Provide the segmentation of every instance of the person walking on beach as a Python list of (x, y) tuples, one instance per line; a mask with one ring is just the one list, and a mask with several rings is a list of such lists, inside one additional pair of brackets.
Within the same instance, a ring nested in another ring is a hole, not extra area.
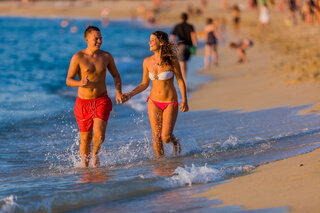
[(217, 32), (216, 27), (213, 23), (213, 19), (212, 18), (208, 18), (207, 20), (207, 24), (204, 29), (205, 34), (206, 38), (205, 51), (205, 60), (204, 58), (205, 67), (207, 70), (210, 66), (210, 57), (212, 53), (212, 64), (217, 66), (218, 64), (218, 56), (217, 49), (218, 37), (221, 41), (222, 39)]
[(237, 34), (239, 32), (240, 18), (240, 9), (238, 5), (234, 5), (232, 9), (233, 25), (233, 29), (235, 34)]
[(259, 30), (262, 30), (264, 27), (269, 25), (270, 23), (270, 11), (268, 7), (267, 3), (262, 4), (259, 8), (259, 22), (258, 26)]
[(243, 39), (242, 39), (238, 42), (237, 43), (233, 42), (230, 43), (230, 47), (234, 49), (237, 49), (238, 51), (239, 56), (238, 63), (243, 63), (248, 61), (247, 57), (246, 56), (246, 50), (254, 45), (253, 41), (247, 38)]
[[(81, 142), (79, 147), (83, 166), (88, 167), (90, 159), (91, 149), (91, 142), (93, 139), (92, 162), (92, 166), (96, 167), (100, 166), (98, 155), (99, 150), (105, 138), (105, 133), (108, 121), (109, 115), (112, 109), (112, 103), (108, 95), (105, 81), (106, 79), (106, 70), (108, 69), (113, 78), (116, 89), (116, 102), (122, 104), (121, 79), (113, 58), (111, 54), (100, 49), (102, 42), (102, 36), (99, 28), (90, 25), (85, 31), (85, 40), (87, 44), (87, 48), (80, 51), (74, 55), (71, 60), (66, 80), (66, 85), (73, 87), (78, 87), (78, 96), (75, 103), (74, 112), (80, 131), (80, 138)], [(78, 76), (79, 80), (74, 79)]]
[(151, 79), (152, 85), (150, 95), (147, 100), (148, 104), (148, 113), (153, 136), (153, 145), (157, 158), (163, 157), (164, 153), (163, 142), (168, 143), (172, 143), (174, 154), (177, 155), (181, 153), (181, 147), (178, 139), (173, 135), (173, 131), (178, 113), (178, 98), (174, 83), (174, 75), (176, 77), (182, 97), (182, 101), (180, 105), (180, 109), (183, 113), (189, 110), (185, 85), (177, 58), (175, 52), (174, 44), (169, 42), (169, 39), (167, 33), (160, 31), (156, 31), (151, 34), (149, 43), (150, 51), (155, 52), (152, 56), (145, 58), (143, 62), (143, 78), (141, 83), (129, 93), (123, 94), (123, 101), (125, 102), (136, 95), (147, 89)]
[(196, 33), (192, 24), (187, 23), (188, 18), (188, 14), (187, 13), (183, 13), (182, 12), (181, 17), (182, 22), (176, 25), (173, 30), (170, 37), (171, 42), (174, 42), (177, 35), (178, 39), (178, 57), (181, 69), (182, 76), (187, 88), (187, 81), (186, 77), (187, 69), (187, 62), (190, 58), (191, 54), (190, 48), (194, 48), (194, 52), (197, 46), (197, 42)]

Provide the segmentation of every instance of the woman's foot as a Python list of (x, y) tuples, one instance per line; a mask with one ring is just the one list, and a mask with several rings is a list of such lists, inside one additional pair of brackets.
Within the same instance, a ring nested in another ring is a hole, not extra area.
[(181, 146), (179, 141), (174, 135), (172, 138), (173, 152), (175, 156), (179, 155), (181, 152)]
[(98, 156), (92, 156), (92, 166), (95, 167), (100, 167), (100, 163), (99, 158)]

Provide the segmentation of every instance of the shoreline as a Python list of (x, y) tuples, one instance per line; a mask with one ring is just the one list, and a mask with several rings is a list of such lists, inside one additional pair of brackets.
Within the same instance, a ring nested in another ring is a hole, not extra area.
[[(308, 42), (312, 44), (313, 40), (304, 41), (301, 33), (293, 31), (303, 30), (306, 26), (300, 26), (288, 28), (288, 32), (281, 31), (283, 15), (275, 14), (274, 19), (280, 21), (272, 26), (272, 33), (268, 32), (263, 36), (256, 32), (255, 26), (252, 24), (256, 18), (255, 12), (249, 11), (242, 16), (247, 20), (242, 27), (247, 31), (235, 36), (229, 31), (229, 39), (236, 40), (242, 37), (252, 37), (256, 41), (255, 46), (247, 51), (249, 62), (245, 64), (236, 64), (237, 53), (224, 44), (217, 47), (221, 58), (219, 66), (208, 70), (199, 69), (199, 74), (208, 76), (211, 80), (198, 86), (196, 90), (191, 92), (189, 103), (190, 110), (210, 110), (217, 109), (222, 111), (231, 110), (239, 110), (240, 112), (260, 110), (278, 107), (289, 106), (313, 105), (300, 113), (320, 113), (320, 98), (316, 93), (320, 87), (317, 77), (299, 76), (294, 69), (286, 64), (295, 63), (295, 67), (304, 68), (296, 57)], [(312, 152), (261, 165), (255, 169), (249, 174), (231, 179), (231, 182), (225, 183), (215, 186), (206, 192), (194, 196), (202, 196), (222, 200), (222, 206), (231, 205), (240, 205), (247, 209), (257, 209), (284, 206), (290, 207), (290, 212), (307, 212), (307, 207), (313, 208), (308, 212), (313, 212), (320, 208), (317, 202), (320, 198), (316, 185), (319, 178), (317, 171), (320, 163), (316, 158), (320, 155), (320, 150), (316, 149)], [(122, 1), (118, 3), (124, 6), (123, 10), (114, 11), (110, 12), (110, 20), (130, 20), (131, 6), (137, 7), (142, 1), (136, 1), (127, 5), (128, 1)], [(21, 15), (30, 9), (28, 6), (9, 11), (16, 17), (51, 18), (50, 15), (40, 16), (50, 9), (50, 3), (46, 2), (48, 10), (39, 12), (39, 8), (28, 14)], [(160, 12), (159, 27), (177, 20), (183, 8), (181, 7), (164, 14)], [(83, 13), (83, 8), (81, 7), (74, 11), (67, 12), (61, 8), (51, 13), (57, 13), (53, 18), (78, 18), (76, 14)], [(203, 19), (213, 11), (219, 14), (231, 14), (228, 12), (216, 11), (217, 7), (213, 7), (200, 18), (191, 18), (191, 23), (203, 26)], [(98, 4), (95, 9), (91, 8), (87, 15), (79, 18), (101, 20), (100, 13), (101, 8)], [(282, 40), (291, 33), (294, 41), (296, 37), (298, 45), (289, 46)], [(0, 2), (0, 14), (5, 10), (1, 6), (9, 2)], [(304, 194), (304, 203), (299, 202), (302, 191)], [(284, 176), (274, 177), (279, 174), (286, 170)], [(278, 31), (281, 36), (271, 34)], [(265, 193), (266, 190), (272, 191), (269, 194)], [(319, 64), (315, 64), (310, 67), (314, 68)], [(191, 1), (185, 1), (184, 6)], [(310, 190), (304, 193), (304, 188)], [(306, 30), (312, 31), (314, 27)], [(280, 193), (286, 191), (285, 195)], [(234, 194), (240, 197), (235, 198)], [(200, 54), (204, 50), (199, 50)], [(281, 187), (286, 187), (284, 191)], [(279, 193), (283, 196), (278, 197)], [(229, 26), (231, 22), (227, 21)], [(302, 188), (297, 186), (305, 186)]]
[(319, 158), (320, 154), (320, 147), (310, 152), (261, 165), (256, 168), (248, 174), (230, 179), (221, 184), (214, 186), (210, 190), (191, 196), (194, 197), (205, 197), (211, 199), (217, 199), (222, 200), (222, 203), (211, 207), (218, 207), (234, 205), (240, 205), (246, 210), (255, 210), (267, 208), (285, 207), (289, 207), (289, 212), (295, 213), (296, 212), (312, 213), (317, 211), (320, 207), (319, 201), (320, 197), (320, 191), (318, 190), (320, 186), (320, 174), (319, 170), (320, 162)]

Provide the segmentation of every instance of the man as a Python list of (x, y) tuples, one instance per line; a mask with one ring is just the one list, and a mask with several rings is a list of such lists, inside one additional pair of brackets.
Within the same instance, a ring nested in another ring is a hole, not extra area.
[[(85, 40), (87, 44), (87, 48), (76, 53), (71, 60), (66, 81), (67, 86), (78, 87), (78, 96), (75, 105), (74, 112), (80, 131), (80, 136), (81, 142), (79, 147), (83, 166), (88, 167), (90, 159), (91, 147), (91, 141), (93, 138), (92, 162), (92, 166), (96, 167), (100, 166), (98, 155), (99, 150), (105, 138), (105, 133), (110, 112), (112, 109), (112, 103), (108, 95), (105, 81), (106, 79), (106, 70), (108, 69), (113, 78), (116, 89), (116, 100), (117, 104), (122, 102), (121, 98), (122, 94), (121, 87), (121, 79), (113, 58), (111, 54), (100, 49), (102, 42), (102, 36), (99, 28), (90, 25), (85, 31)], [(78, 76), (79, 80), (74, 79)]]
[(187, 24), (188, 16), (186, 13), (182, 13), (181, 17), (182, 23), (176, 25), (173, 30), (170, 37), (171, 42), (174, 42), (177, 35), (178, 39), (178, 57), (180, 65), (182, 76), (186, 86), (187, 87), (186, 75), (187, 69), (187, 62), (189, 59), (191, 54), (190, 50), (191, 46), (197, 47), (197, 40), (195, 31), (193, 25), (192, 25), (188, 23)]
[(254, 45), (253, 41), (247, 38), (243, 39), (242, 39), (238, 42), (237, 43), (233, 42), (230, 43), (230, 47), (233, 49), (237, 49), (238, 50), (239, 60), (238, 58), (238, 63), (243, 63), (248, 61), (247, 57), (246, 56), (246, 50)]

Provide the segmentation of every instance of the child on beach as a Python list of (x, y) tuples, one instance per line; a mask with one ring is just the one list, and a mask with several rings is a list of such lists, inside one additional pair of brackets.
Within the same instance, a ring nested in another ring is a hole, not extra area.
[(230, 47), (233, 49), (237, 49), (238, 51), (239, 56), (238, 63), (243, 63), (248, 61), (247, 57), (246, 56), (246, 50), (254, 45), (253, 41), (247, 38), (243, 39), (242, 39), (238, 42), (237, 43), (233, 42), (230, 43)]
[[(79, 147), (81, 156), (81, 160), (84, 167), (88, 167), (91, 153), (91, 142), (93, 139), (92, 162), (92, 166), (96, 167), (100, 166), (98, 155), (101, 146), (105, 138), (105, 133), (110, 113), (112, 109), (112, 103), (108, 95), (105, 80), (106, 82), (106, 70), (108, 69), (112, 77), (113, 77), (116, 89), (116, 101), (122, 103), (121, 79), (113, 58), (111, 54), (100, 49), (102, 42), (102, 37), (100, 29), (94, 26), (89, 26), (85, 31), (85, 40), (87, 44), (87, 48), (80, 51), (74, 55), (71, 60), (66, 80), (66, 85), (73, 87), (78, 87), (78, 96), (75, 103), (74, 112), (80, 131), (80, 138), (81, 142)], [(74, 79), (78, 76), (79, 80)]]
[(206, 22), (207, 22), (207, 24), (204, 29), (206, 41), (205, 48), (205, 59), (204, 57), (205, 68), (208, 69), (210, 65), (210, 57), (212, 54), (212, 64), (217, 66), (218, 64), (218, 58), (217, 49), (218, 37), (221, 41), (222, 39), (217, 32), (216, 27), (213, 23), (213, 19), (212, 18), (208, 18)]
[(167, 33), (160, 31), (156, 31), (151, 34), (149, 43), (150, 49), (154, 54), (151, 56), (144, 59), (143, 66), (143, 78), (141, 83), (134, 89), (130, 92), (123, 95), (123, 100), (124, 102), (148, 88), (151, 79), (152, 85), (150, 95), (147, 100), (148, 104), (148, 113), (153, 136), (153, 145), (157, 158), (163, 157), (164, 153), (163, 142), (168, 143), (172, 143), (174, 154), (177, 155), (181, 153), (181, 146), (178, 139), (173, 135), (173, 131), (178, 114), (178, 98), (176, 90), (174, 86), (174, 76), (176, 76), (178, 84), (182, 97), (182, 101), (180, 105), (180, 109), (183, 113), (189, 110), (186, 92), (186, 87), (183, 79), (178, 60), (175, 53), (174, 44), (169, 42)]

